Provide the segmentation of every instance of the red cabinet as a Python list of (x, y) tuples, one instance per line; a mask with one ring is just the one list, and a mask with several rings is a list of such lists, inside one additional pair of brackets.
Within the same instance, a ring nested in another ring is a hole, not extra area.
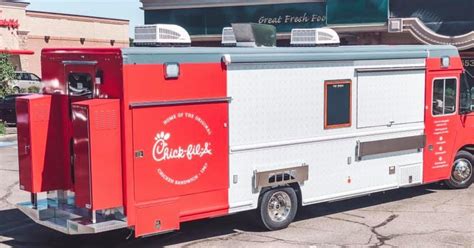
[(94, 211), (120, 207), (123, 205), (122, 180), (121, 141), (120, 124), (120, 109), (119, 100), (101, 99), (95, 99), (73, 103), (73, 132), (74, 170), (76, 206), (82, 208), (86, 208)]
[(51, 101), (51, 96), (43, 95), (31, 95), (17, 98), (16, 106), (17, 116), (18, 142), (18, 150), (20, 178), (20, 188), (31, 193), (37, 193), (61, 189), (63, 179), (60, 175), (62, 170), (61, 168), (62, 164), (54, 163), (47, 163), (47, 151), (51, 144), (52, 140), (48, 140), (51, 131), (49, 127), (50, 123)]

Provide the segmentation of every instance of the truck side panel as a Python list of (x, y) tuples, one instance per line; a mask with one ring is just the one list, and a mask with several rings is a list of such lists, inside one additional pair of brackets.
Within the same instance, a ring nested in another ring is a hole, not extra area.
[[(300, 185), (303, 205), (421, 183), (423, 158), (421, 150), (422, 144), (407, 149), (394, 147), (394, 151), (358, 158), (356, 151), (358, 145), (370, 142), (379, 142), (382, 146), (401, 141), (410, 141), (416, 138), (423, 139), (424, 129), (424, 106), (425, 61), (421, 59), (409, 60), (342, 61), (336, 62), (288, 63), (230, 64), (229, 69), (229, 96), (233, 98), (230, 108), (230, 179), (237, 177), (243, 179), (231, 185), (229, 191), (230, 213), (256, 208), (258, 204), (259, 189), (252, 181), (256, 172), (305, 165), (309, 166), (309, 180)], [(339, 80), (351, 82), (351, 105), (352, 119), (347, 126), (325, 129), (325, 83)], [(396, 71), (387, 68), (402, 68)], [(379, 113), (372, 117), (366, 114)], [(399, 91), (389, 95), (395, 89)]]
[(129, 170), (133, 171), (133, 190), (136, 215), (135, 223), (137, 236), (179, 229), (179, 222), (209, 217), (224, 215), (228, 213), (228, 99), (226, 95), (226, 75), (221, 62), (211, 64), (179, 64), (179, 77), (167, 80), (164, 74), (166, 64), (155, 64), (125, 65), (124, 69), (126, 94), (125, 101), (128, 105), (125, 140), (133, 141), (133, 146), (127, 148), (133, 162), (133, 169), (128, 165)]

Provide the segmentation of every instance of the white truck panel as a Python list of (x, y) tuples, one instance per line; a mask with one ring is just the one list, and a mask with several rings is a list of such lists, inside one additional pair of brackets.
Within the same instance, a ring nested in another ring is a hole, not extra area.
[(357, 128), (365, 128), (378, 126), (397, 125), (409, 123), (422, 123), (424, 120), (424, 97), (425, 87), (425, 70), (409, 70), (405, 71), (371, 72), (358, 73), (357, 96)]
[[(423, 159), (422, 152), (415, 150), (369, 157), (357, 162), (355, 150), (358, 141), (363, 142), (421, 135), (424, 131), (424, 123), (408, 122), (390, 127), (380, 125), (361, 129), (357, 128), (357, 118), (362, 118), (357, 114), (358, 100), (358, 85), (356, 69), (360, 67), (375, 67), (376, 61), (344, 61), (340, 62), (246, 64), (231, 64), (228, 69), (228, 94), (233, 100), (229, 108), (230, 155), (229, 172), (230, 183), (229, 196), (230, 212), (237, 212), (257, 208), (259, 192), (255, 187), (254, 171), (282, 168), (304, 164), (309, 164), (309, 180), (301, 185), (303, 205), (399, 187), (403, 179), (399, 175), (401, 166), (412, 166), (411, 171), (421, 171)], [(324, 130), (324, 81), (352, 79), (352, 126), (345, 128)], [(419, 60), (395, 60), (390, 63), (382, 61), (382, 66), (404, 67), (419, 64)], [(417, 74), (412, 84), (423, 84), (424, 79)], [(423, 119), (423, 113), (416, 112), (415, 120)], [(388, 174), (391, 166), (396, 166), (395, 174)]]

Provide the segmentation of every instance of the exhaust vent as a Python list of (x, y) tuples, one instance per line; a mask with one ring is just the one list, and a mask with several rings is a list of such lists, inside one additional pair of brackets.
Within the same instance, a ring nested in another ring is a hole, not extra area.
[(327, 28), (315, 28), (313, 29), (293, 29), (291, 32), (291, 40), (290, 42), (291, 46), (337, 46), (341, 43), (338, 34), (334, 30)]
[(134, 44), (137, 46), (191, 46), (191, 40), (190, 36), (186, 30), (180, 26), (167, 24), (155, 24), (153, 25), (144, 25), (135, 27), (135, 39)]
[(236, 41), (238, 47), (276, 47), (276, 27), (271, 25), (260, 24), (250, 23), (235, 23), (237, 24), (232, 24), (232, 28), (235, 35)]

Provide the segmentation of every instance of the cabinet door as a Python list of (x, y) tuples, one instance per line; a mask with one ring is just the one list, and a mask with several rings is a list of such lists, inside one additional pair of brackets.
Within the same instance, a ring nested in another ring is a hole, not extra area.
[(399, 125), (411, 123), (422, 123), (424, 119), (424, 103), (425, 81), (425, 72), (422, 70), (407, 70), (403, 71), (371, 72), (358, 73), (357, 90), (357, 127), (362, 128)]

